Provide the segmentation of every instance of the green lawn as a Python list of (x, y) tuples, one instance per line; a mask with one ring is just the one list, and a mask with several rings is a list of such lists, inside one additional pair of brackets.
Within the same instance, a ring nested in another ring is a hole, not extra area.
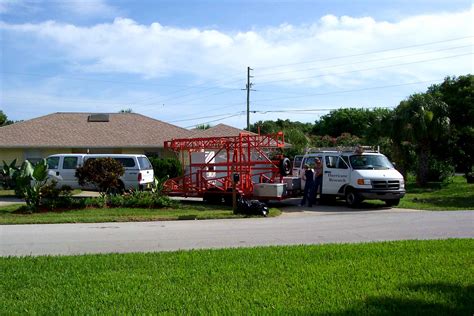
[(464, 209), (474, 210), (474, 184), (467, 184), (466, 179), (461, 176), (452, 177), (452, 182), (447, 184), (434, 183), (425, 188), (419, 188), (411, 181), (407, 183), (407, 194), (401, 201), (398, 207), (403, 208), (433, 210), (466, 210)]
[(10, 190), (0, 189), (0, 197), (15, 197), (15, 194), (14, 190)]
[(82, 314), (264, 314), (386, 315), (424, 314), (429, 315), (472, 315), (474, 308), (474, 239), (452, 239), (436, 241), (411, 241), (313, 246), (299, 246), (186, 251), (163, 253), (94, 255), (58, 257), (0, 258), (0, 307), (3, 314), (41, 314), (45, 315)]
[[(103, 222), (119, 222), (142, 221), (170, 220), (203, 219), (230, 218), (241, 218), (245, 215), (234, 215), (231, 208), (226, 206), (219, 206), (192, 204), (180, 204), (175, 208), (155, 209), (129, 208), (84, 209), (59, 212), (49, 212), (26, 214), (20, 214), (14, 213), (21, 205), (13, 205), (0, 207), (0, 224), (27, 224), (60, 223), (80, 223)], [(269, 216), (277, 216), (281, 213), (278, 209), (271, 208)]]

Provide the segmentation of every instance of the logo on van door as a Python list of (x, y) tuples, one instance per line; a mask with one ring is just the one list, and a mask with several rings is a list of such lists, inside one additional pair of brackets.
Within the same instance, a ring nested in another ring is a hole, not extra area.
[(335, 174), (329, 173), (328, 176), (328, 181), (331, 182), (339, 182), (343, 183), (347, 182), (348, 175), (342, 174)]

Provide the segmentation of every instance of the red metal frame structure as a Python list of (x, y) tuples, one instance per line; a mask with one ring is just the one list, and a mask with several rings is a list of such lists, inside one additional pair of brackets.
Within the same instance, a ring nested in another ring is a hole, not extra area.
[[(183, 196), (193, 196), (202, 197), (208, 194), (216, 196), (228, 196), (232, 193), (233, 175), (238, 174), (240, 179), (236, 186), (238, 191), (242, 196), (251, 197), (253, 193), (253, 185), (256, 178), (260, 182), (282, 182), (280, 171), (281, 156), (271, 157), (277, 150), (284, 147), (284, 136), (282, 131), (275, 134), (262, 135), (242, 133), (237, 136), (197, 138), (173, 139), (164, 143), (164, 147), (177, 153), (184, 168), (183, 172), (184, 176), (167, 180), (164, 185), (164, 190), (168, 195)], [(209, 152), (209, 162), (193, 162), (192, 157), (194, 152)], [(225, 161), (213, 162), (217, 156), (225, 157)], [(209, 173), (215, 173), (214, 177), (208, 177)], [(185, 161), (186, 157), (190, 160)]]

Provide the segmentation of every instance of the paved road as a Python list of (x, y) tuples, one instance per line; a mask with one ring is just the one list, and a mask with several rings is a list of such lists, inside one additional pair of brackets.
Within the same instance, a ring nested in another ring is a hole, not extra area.
[(181, 249), (240, 247), (271, 245), (313, 244), (343, 242), (362, 242), (388, 240), (417, 239), (474, 238), (474, 211), (433, 212), (387, 209), (366, 211), (326, 212), (321, 208), (320, 211), (294, 212), (286, 213), (276, 218), (262, 218), (227, 220), (183, 221), (123, 223), (73, 224), (29, 225), (8, 225), (0, 226), (0, 256), (75, 254), (92, 253), (166, 251)]

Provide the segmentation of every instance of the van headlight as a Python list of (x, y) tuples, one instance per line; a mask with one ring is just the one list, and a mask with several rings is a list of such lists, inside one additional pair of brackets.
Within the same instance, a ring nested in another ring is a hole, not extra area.
[(369, 179), (357, 179), (357, 184), (360, 185), (371, 185), (371, 180)]
[(405, 189), (405, 182), (403, 178), (401, 181), (400, 179), (400, 189)]

